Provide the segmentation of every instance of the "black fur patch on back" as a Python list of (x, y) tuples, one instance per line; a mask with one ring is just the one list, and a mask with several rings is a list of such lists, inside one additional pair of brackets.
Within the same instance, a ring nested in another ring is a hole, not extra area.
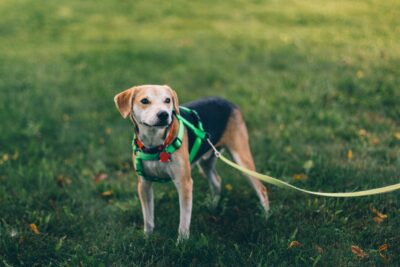
[[(232, 113), (238, 107), (230, 102), (221, 98), (217, 97), (207, 97), (187, 103), (183, 104), (182, 106), (195, 110), (198, 114), (203, 124), (204, 130), (209, 133), (211, 142), (215, 144), (219, 141), (223, 134), (225, 130), (228, 121)], [(210, 146), (205, 139), (202, 144), (194, 160), (196, 161), (206, 152), (210, 149)], [(197, 120), (189, 114), (185, 112), (181, 112), (182, 117), (183, 117), (192, 123), (197, 127)], [(196, 137), (190, 129), (188, 129), (189, 143), (189, 149), (191, 149), (193, 145), (194, 141)]]

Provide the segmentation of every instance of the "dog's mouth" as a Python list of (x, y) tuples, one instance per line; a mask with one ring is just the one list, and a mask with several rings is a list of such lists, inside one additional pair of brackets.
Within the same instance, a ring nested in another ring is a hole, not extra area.
[(157, 122), (156, 124), (151, 125), (144, 122), (142, 122), (142, 124), (148, 127), (163, 128), (168, 126), (169, 125), (168, 121), (159, 121), (161, 122)]

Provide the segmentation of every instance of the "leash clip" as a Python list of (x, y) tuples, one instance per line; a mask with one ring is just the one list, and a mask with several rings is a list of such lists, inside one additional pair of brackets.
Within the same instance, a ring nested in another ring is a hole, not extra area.
[(209, 144), (213, 150), (216, 157), (218, 158), (222, 155), (221, 154), (215, 147), (212, 143), (208, 137), (207, 139), (206, 139)]

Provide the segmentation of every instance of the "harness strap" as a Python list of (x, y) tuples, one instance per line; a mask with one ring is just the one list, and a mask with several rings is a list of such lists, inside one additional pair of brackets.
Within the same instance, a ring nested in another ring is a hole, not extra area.
[(181, 107), (182, 111), (190, 112), (196, 119), (198, 123), (197, 127), (194, 126), (194, 125), (184, 118), (182, 116), (178, 115), (183, 122), (189, 129), (193, 131), (196, 136), (196, 138), (192, 147), (189, 156), (191, 164), (192, 163), (196, 156), (201, 146), (202, 142), (202, 141), (206, 136), (201, 120), (197, 112), (194, 110), (189, 109), (185, 107)]
[[(206, 136), (202, 123), (198, 114), (195, 110), (192, 110), (185, 107), (180, 107), (181, 111), (185, 112), (189, 112), (197, 121), (197, 127), (180, 115), (176, 113), (176, 117), (179, 123), (179, 127), (177, 136), (173, 142), (167, 145), (161, 153), (167, 153), (171, 154), (175, 152), (182, 144), (185, 126), (195, 134), (196, 138), (190, 152), (189, 157), (191, 164), (196, 156), (201, 146), (203, 140)], [(132, 144), (133, 150), (135, 154), (135, 160), (136, 170), (137, 174), (147, 180), (155, 182), (159, 182), (164, 183), (171, 180), (168, 178), (163, 178), (146, 176), (144, 173), (143, 160), (160, 160), (160, 153), (147, 153), (142, 150), (135, 142), (135, 135)]]

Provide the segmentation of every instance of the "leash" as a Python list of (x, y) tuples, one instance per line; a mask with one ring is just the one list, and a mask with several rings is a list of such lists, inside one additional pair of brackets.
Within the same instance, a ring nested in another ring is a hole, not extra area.
[(400, 183), (388, 186), (367, 190), (352, 192), (329, 193), (325, 192), (319, 192), (311, 191), (297, 187), (285, 182), (270, 176), (253, 171), (239, 165), (226, 158), (219, 152), (208, 138), (206, 140), (214, 151), (215, 156), (223, 161), (224, 163), (241, 172), (249, 175), (255, 178), (270, 184), (283, 188), (295, 190), (308, 194), (320, 196), (341, 198), (356, 197), (366, 196), (386, 193), (400, 189)]

